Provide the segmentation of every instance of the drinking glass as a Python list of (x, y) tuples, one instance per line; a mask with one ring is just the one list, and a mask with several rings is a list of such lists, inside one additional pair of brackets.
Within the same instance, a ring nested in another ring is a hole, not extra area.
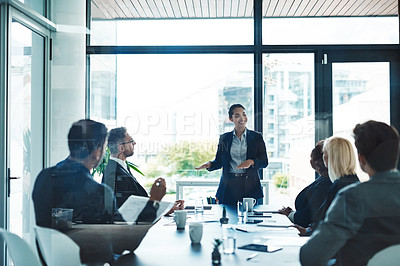
[(195, 214), (198, 215), (203, 215), (204, 213), (203, 199), (199, 199), (195, 201)]
[(223, 250), (225, 254), (234, 254), (236, 249), (236, 229), (231, 225), (227, 224), (223, 224), (225, 225), (222, 225), (222, 230), (223, 246)]

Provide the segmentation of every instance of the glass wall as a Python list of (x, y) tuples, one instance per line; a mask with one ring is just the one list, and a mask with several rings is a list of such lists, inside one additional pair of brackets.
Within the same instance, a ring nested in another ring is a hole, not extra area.
[(272, 186), (282, 192), (286, 192), (288, 186), (293, 195), (297, 195), (298, 190), (314, 179), (314, 172), (309, 164), (310, 153), (315, 144), (314, 107), (314, 54), (265, 54), (263, 58), (264, 68), (264, 104), (263, 119), (264, 123), (263, 128), (264, 138), (266, 141), (269, 160), (269, 164), (265, 171), (265, 177), (272, 180)]
[(10, 175), (17, 178), (10, 180), (10, 192), (9, 199), (10, 209), (8, 227), (10, 231), (22, 237), (29, 236), (32, 224), (34, 220), (31, 208), (31, 193), (35, 178), (43, 166), (43, 137), (44, 91), (45, 41), (43, 37), (14, 20), (11, 25), (10, 67), (9, 69), (10, 73), (8, 101), (8, 129), (9, 133), (8, 144), (9, 155), (8, 159)]
[(45, 17), (46, 17), (46, 6), (47, 0), (16, 0), (24, 4), (33, 10), (37, 12), (41, 15)]
[[(262, 131), (267, 148), (269, 165), (264, 171), (264, 179), (271, 179), (271, 186), (284, 193), (271, 194), (271, 202), (279, 203), (280, 195), (288, 195), (292, 201), (298, 191), (314, 180), (314, 172), (309, 163), (310, 153), (316, 142), (315, 135), (326, 137), (332, 133), (332, 115), (333, 119), (333, 133), (341, 134), (351, 128), (336, 124), (342, 119), (338, 102), (330, 103), (332, 84), (334, 102), (337, 96), (345, 99), (344, 84), (355, 72), (342, 80), (341, 64), (321, 63), (321, 55), (336, 52), (339, 43), (363, 46), (356, 52), (361, 57), (365, 56), (366, 62), (373, 52), (363, 53), (364, 45), (387, 44), (399, 44), (399, 23), (397, 11), (389, 5), (386, 14), (383, 7), (377, 7), (381, 13), (363, 15), (362, 8), (370, 8), (370, 4), (357, 3), (348, 13), (344, 2), (336, 5), (323, 2), (263, 1), (262, 18), (253, 19), (254, 12), (244, 12), (239, 19), (240, 8), (229, 15), (218, 13), (206, 15), (198, 13), (158, 14), (154, 5), (145, 5), (129, 16), (126, 12), (102, 13), (107, 11), (99, 6), (93, 8), (92, 0), (92, 12), (90, 46), (90, 117), (106, 122), (111, 127), (125, 125), (137, 137), (136, 154), (132, 161), (139, 162), (146, 168), (172, 143), (203, 140), (217, 142), (219, 134), (231, 129), (232, 125), (227, 121), (226, 110), (229, 104), (237, 102), (244, 104), (250, 117), (249, 128)], [(174, 179), (187, 176), (219, 177), (205, 172), (192, 172), (181, 165), (175, 173), (171, 172), (172, 166), (157, 168), (158, 174), (166, 173)], [(347, 124), (353, 126), (365, 118), (364, 113), (356, 112)], [(177, 161), (185, 161), (187, 157), (197, 157), (190, 150), (185, 157), (173, 157)], [(214, 1), (216, 9), (223, 2), (232, 7), (235, 1)], [(253, 32), (262, 27), (262, 44)], [(204, 158), (208, 161), (214, 157), (215, 148)], [(257, 62), (262, 51), (262, 72)], [(215, 9), (211, 6), (201, 8), (205, 13)], [(387, 98), (390, 92), (387, 78), (385, 85)], [(347, 64), (348, 70), (357, 69), (357, 65)], [(171, 1), (161, 1), (156, 4), (167, 3), (177, 8)], [(209, 128), (204, 132), (204, 117)], [(320, 126), (315, 126), (315, 114)], [(356, 98), (357, 91), (348, 95)], [(109, 55), (96, 55), (100, 51)], [(330, 73), (334, 80), (331, 85)]]
[[(125, 126), (136, 141), (134, 157), (128, 159), (138, 165), (148, 179), (163, 176), (167, 178), (168, 188), (175, 189), (175, 179), (192, 177), (219, 178), (220, 171), (209, 172), (205, 170), (197, 171), (193, 168), (214, 159), (220, 134), (233, 130), (233, 125), (228, 118), (228, 109), (231, 104), (240, 103), (244, 105), (249, 116), (248, 127), (253, 130), (254, 120), (253, 59), (252, 55), (230, 54), (186, 55), (101, 55), (91, 56), (91, 82), (92, 86), (91, 101), (91, 118), (106, 122), (109, 128), (117, 126)], [(104, 95), (99, 91), (95, 92), (92, 87), (102, 83)], [(104, 99), (104, 104), (100, 104), (95, 99)], [(215, 190), (207, 196), (215, 196)], [(148, 182), (143, 178), (142, 183)]]
[(95, 20), (91, 22), (91, 45), (233, 45), (249, 45), (253, 43), (253, 21), (250, 17), (246, 19), (177, 19), (163, 20), (159, 19), (155, 20), (127, 20), (97, 21)]
[[(384, 122), (390, 124), (390, 87), (389, 62), (360, 62), (358, 63), (334, 63), (332, 66), (332, 75), (333, 79), (332, 84), (333, 112), (333, 135), (340, 136), (348, 139), (352, 144), (354, 141), (352, 130), (356, 124), (365, 122), (369, 120), (375, 120)], [(357, 173), (361, 180), (368, 180), (368, 177), (359, 167)]]
[(399, 44), (399, 21), (398, 17), (325, 17), (323, 18), (263, 18), (263, 44), (270, 45), (277, 45), (288, 44), (298, 45), (321, 44)]

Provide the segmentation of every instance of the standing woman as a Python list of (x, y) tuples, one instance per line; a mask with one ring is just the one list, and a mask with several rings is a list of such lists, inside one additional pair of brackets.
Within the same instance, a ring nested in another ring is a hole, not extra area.
[(234, 104), (229, 109), (229, 120), (234, 123), (234, 131), (225, 133), (220, 136), (217, 153), (214, 161), (208, 161), (195, 169), (206, 169), (211, 171), (223, 168), (222, 174), (216, 196), (220, 204), (236, 205), (238, 201), (242, 201), (244, 197), (249, 197), (257, 199), (263, 198), (262, 188), (260, 182), (259, 172), (263, 168), (267, 167), (268, 161), (265, 144), (261, 133), (250, 130), (246, 128), (247, 120), (245, 109), (241, 104)]

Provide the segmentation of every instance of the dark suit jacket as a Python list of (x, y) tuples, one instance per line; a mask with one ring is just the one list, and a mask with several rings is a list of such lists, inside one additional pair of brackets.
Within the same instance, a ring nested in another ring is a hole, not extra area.
[[(124, 202), (132, 195), (140, 196), (145, 197), (149, 197), (145, 189), (138, 183), (136, 179), (131, 173), (126, 171), (120, 164), (115, 161), (110, 159), (103, 174), (102, 183), (108, 185), (114, 192), (116, 198), (117, 208), (121, 207)], [(156, 209), (149, 202), (136, 221), (140, 222), (142, 221), (146, 222), (153, 221), (156, 217)]]
[(107, 165), (103, 176), (102, 183), (108, 185), (114, 192), (116, 198), (118, 209), (126, 201), (129, 196), (134, 195), (148, 197), (146, 190), (140, 185), (131, 173), (126, 171), (120, 164), (115, 161), (110, 159)]
[(327, 196), (332, 183), (328, 177), (319, 176), (316, 180), (306, 187), (300, 192), (296, 198), (295, 202), (295, 206), (294, 223), (299, 225), (303, 227), (308, 227), (312, 223), (316, 222), (316, 217), (319, 209), (324, 202)]
[(111, 190), (107, 187), (94, 181), (88, 169), (80, 163), (71, 160), (67, 159), (59, 163), (55, 166), (42, 170), (36, 180), (32, 194), (33, 201), (35, 209), (36, 224), (45, 227), (51, 227), (52, 212), (52, 208), (66, 208), (73, 209), (73, 221), (88, 223), (110, 223), (114, 220), (122, 220), (121, 216), (116, 208), (114, 196)]
[(357, 175), (345, 175), (336, 180), (333, 183), (330, 188), (326, 199), (318, 211), (316, 217), (316, 221), (310, 226), (314, 229), (318, 226), (319, 222), (323, 221), (325, 218), (326, 213), (331, 204), (335, 198), (338, 192), (343, 188), (349, 185), (360, 181)]
[[(236, 204), (237, 201), (241, 201), (245, 197), (251, 197), (257, 199), (263, 197), (263, 193), (261, 188), (259, 172), (263, 168), (267, 167), (268, 161), (265, 144), (261, 133), (247, 129), (247, 134), (246, 138), (247, 142), (247, 154), (246, 159), (251, 159), (254, 161), (254, 165), (245, 170), (248, 176), (245, 180), (241, 180), (238, 183), (229, 174), (231, 157), (230, 152), (233, 139), (233, 132), (228, 132), (221, 135), (219, 140), (218, 149), (216, 155), (215, 160), (211, 162), (211, 167), (206, 170), (212, 171), (222, 168), (222, 174), (216, 196), (220, 203), (224, 204)], [(230, 189), (238, 186), (236, 184), (243, 182), (244, 187), (241, 188), (242, 194), (237, 191), (234, 192)], [(235, 185), (228, 184), (233, 182)]]

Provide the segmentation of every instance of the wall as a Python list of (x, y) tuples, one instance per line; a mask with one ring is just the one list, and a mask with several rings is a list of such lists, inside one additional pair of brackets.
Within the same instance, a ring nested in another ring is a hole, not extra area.
[(85, 117), (85, 101), (86, 41), (85, 37), (86, 31), (86, 1), (78, 0), (51, 0), (51, 19), (57, 26), (57, 32), (52, 34), (53, 46), (53, 55), (51, 63), (50, 84), (48, 114), (48, 130), (49, 134), (48, 139), (48, 149), (47, 164), (52, 165), (65, 158), (68, 154), (67, 137), (68, 131), (72, 123)]

